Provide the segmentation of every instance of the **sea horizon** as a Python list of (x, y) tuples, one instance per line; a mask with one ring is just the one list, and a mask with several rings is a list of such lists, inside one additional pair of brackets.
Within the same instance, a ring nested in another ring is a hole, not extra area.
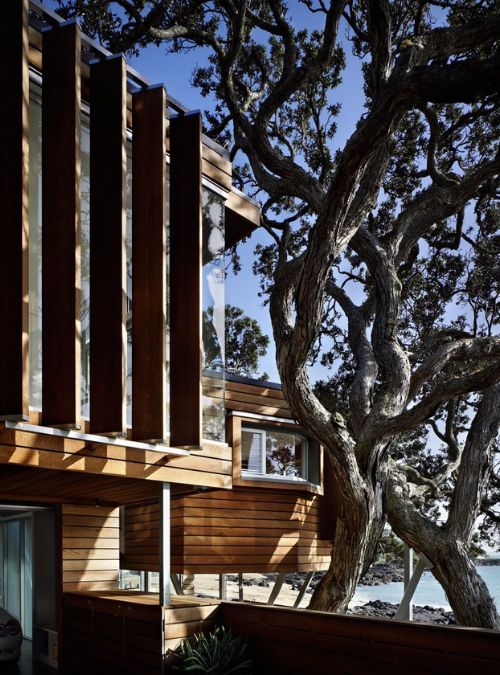
[[(404, 590), (404, 582), (389, 582), (391, 583), (368, 586), (359, 585), (349, 607), (363, 605), (370, 601), (378, 600), (395, 604), (399, 604), (403, 596)], [(442, 588), (430, 571), (426, 571), (422, 576), (415, 592), (413, 599), (413, 605), (436, 607), (451, 611), (450, 605)], [(500, 611), (500, 566), (494, 565), (477, 565), (478, 571), (483, 578), (496, 604), (498, 610)]]

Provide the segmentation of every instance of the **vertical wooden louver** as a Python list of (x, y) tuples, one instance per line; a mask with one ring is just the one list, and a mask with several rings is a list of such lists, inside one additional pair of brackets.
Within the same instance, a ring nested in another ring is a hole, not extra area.
[(202, 167), (201, 118), (199, 111), (174, 117), (170, 121), (170, 330), (170, 419), (171, 445), (199, 447), (201, 443), (201, 361), (202, 347), (201, 302), (202, 233), (201, 188)]
[(91, 64), (90, 162), (90, 432), (95, 433), (125, 433), (125, 361), (126, 339), (125, 312), (126, 288), (125, 279), (126, 243), (125, 214), (126, 177), (126, 69), (124, 59), (119, 55)]
[(132, 435), (135, 440), (165, 440), (167, 432), (166, 423), (167, 410), (166, 389), (166, 228), (165, 195), (166, 162), (165, 153), (166, 115), (166, 95), (163, 87), (159, 86), (141, 90), (133, 95), (132, 231), (132, 259), (133, 263), (132, 290)]
[(81, 42), (79, 27), (74, 21), (45, 31), (43, 35), (42, 172), (42, 360), (43, 374), (42, 381), (43, 423), (52, 426), (78, 427), (80, 422), (80, 204), (80, 67)]
[(2, 17), (0, 23), (0, 57), (3, 64), (2, 85), (4, 96), (0, 110), (0, 127), (2, 131), (2, 146), (0, 154), (0, 232), (1, 236), (0, 253), (0, 419), (26, 420), (29, 413), (29, 291), (28, 282), (29, 206), (28, 192), (29, 180), (29, 87), (28, 54), (28, 0), (6, 0), (2, 5)]

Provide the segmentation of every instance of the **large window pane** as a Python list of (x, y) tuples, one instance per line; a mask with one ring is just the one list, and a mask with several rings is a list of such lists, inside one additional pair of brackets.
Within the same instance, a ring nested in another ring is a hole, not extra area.
[(224, 335), (225, 330), (224, 313), (225, 304), (224, 293), (224, 252), (225, 242), (224, 219), (224, 199), (210, 190), (204, 188), (202, 206), (203, 222), (202, 318), (203, 328), (203, 371), (212, 378), (210, 385), (203, 387), (203, 438), (223, 442), (225, 435), (224, 387), (225, 342)]
[(241, 444), (241, 467), (243, 476), (253, 476), (258, 475), (268, 479), (287, 480), (301, 480), (319, 484), (319, 447), (317, 443), (310, 442), (303, 436), (297, 432), (274, 428), (258, 429), (247, 427), (242, 429)]
[(305, 473), (304, 448), (305, 440), (297, 434), (287, 433), (275, 431), (267, 431), (266, 436), (266, 473), (269, 475), (279, 475), (283, 476), (305, 478)]
[(241, 445), (242, 451), (241, 466), (242, 470), (248, 473), (254, 473), (259, 474), (263, 472), (263, 464), (262, 460), (263, 456), (263, 443), (264, 435), (262, 432), (249, 430), (242, 433), (242, 438)]
[(82, 119), (81, 130), (81, 174), (80, 189), (81, 211), (81, 413), (83, 417), (89, 418), (89, 399), (90, 393), (89, 389), (90, 349), (89, 317), (90, 277), (89, 256), (90, 250), (89, 246), (90, 236), (90, 142), (89, 121), (87, 117)]
[(42, 400), (42, 289), (41, 230), (42, 195), (41, 184), (41, 99), (39, 87), (32, 83), (30, 95), (29, 116), (29, 224), (30, 228), (29, 245), (29, 332), (30, 336), (29, 355), (30, 376), (29, 397), (29, 405), (36, 410), (41, 410)]
[(6, 600), (5, 609), (19, 620), (21, 620), (21, 522), (16, 520), (7, 522), (5, 526), (7, 531), (7, 547), (6, 574), (7, 580), (6, 589)]

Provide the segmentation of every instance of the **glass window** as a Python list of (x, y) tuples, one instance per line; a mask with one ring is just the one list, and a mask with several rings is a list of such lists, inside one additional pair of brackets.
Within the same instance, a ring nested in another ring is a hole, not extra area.
[(90, 263), (89, 259), (90, 247), (90, 136), (88, 117), (84, 116), (81, 122), (81, 178), (80, 182), (81, 218), (81, 413), (83, 417), (88, 419), (90, 414), (89, 405), (90, 337), (89, 326), (90, 282)]
[(41, 243), (42, 198), (41, 151), (41, 92), (39, 86), (31, 82), (29, 113), (29, 223), (30, 227), (29, 246), (29, 332), (30, 336), (29, 357), (30, 378), (29, 383), (29, 404), (33, 409), (41, 410), (42, 400), (42, 298), (41, 292), (42, 276)]
[(319, 483), (319, 448), (316, 443), (311, 443), (302, 435), (292, 430), (276, 429), (257, 429), (243, 426), (241, 442), (241, 464), (243, 477), (264, 477), (269, 479), (306, 481), (317, 484)]
[(224, 198), (204, 187), (202, 205), (203, 229), (202, 308), (203, 370), (210, 378), (210, 383), (203, 386), (203, 438), (223, 442), (225, 437), (224, 382), (225, 344), (225, 309), (224, 286), (225, 277), (224, 262), (225, 237), (224, 224)]

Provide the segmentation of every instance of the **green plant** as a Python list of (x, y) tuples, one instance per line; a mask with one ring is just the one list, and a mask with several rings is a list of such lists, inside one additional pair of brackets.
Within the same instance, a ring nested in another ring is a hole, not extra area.
[(252, 661), (248, 654), (247, 638), (233, 635), (231, 629), (227, 629), (223, 626), (218, 626), (208, 634), (198, 633), (182, 641), (175, 653), (179, 660), (175, 668), (185, 673), (210, 673), (214, 675), (247, 675), (252, 673)]

